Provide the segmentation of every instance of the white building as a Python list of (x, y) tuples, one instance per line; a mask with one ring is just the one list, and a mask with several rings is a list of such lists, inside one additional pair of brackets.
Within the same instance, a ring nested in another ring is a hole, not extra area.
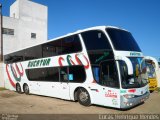
[[(2, 22), (0, 18), (0, 29), (2, 25), (2, 32), (3, 34), (1, 36), (1, 28), (0, 31), (0, 48), (1, 48), (1, 43), (3, 40), (3, 48), (1, 52), (1, 49), (0, 50), (0, 57), (2, 54), (4, 55), (12, 52), (17, 51), (24, 48), (38, 44), (47, 40), (48, 32), (47, 34), (48, 20), (48, 9), (46, 6), (27, 0), (16, 0), (10, 7), (10, 17), (2, 16)], [(4, 87), (3, 68), (3, 64), (0, 59), (0, 87)], [(1, 10), (0, 12), (1, 14)]]
[(48, 13), (48, 9), (46, 6), (27, 0), (16, 0), (10, 7), (10, 15), (9, 17), (3, 16), (3, 53), (4, 55), (9, 53), (15, 51), (31, 46), (38, 44), (47, 40), (47, 35)]

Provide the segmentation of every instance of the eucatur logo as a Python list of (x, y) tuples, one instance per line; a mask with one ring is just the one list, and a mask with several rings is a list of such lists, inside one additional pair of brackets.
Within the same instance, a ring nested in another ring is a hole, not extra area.
[(9, 81), (14, 88), (16, 87), (16, 82), (20, 82), (21, 81), (21, 77), (24, 75), (24, 71), (21, 63), (17, 64), (17, 63), (13, 64), (9, 64), (11, 65), (7, 64), (6, 65), (6, 70)]

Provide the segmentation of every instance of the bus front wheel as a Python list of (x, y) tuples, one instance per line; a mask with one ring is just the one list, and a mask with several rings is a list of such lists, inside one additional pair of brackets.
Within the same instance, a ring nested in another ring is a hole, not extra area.
[(25, 83), (23, 89), (25, 94), (29, 94), (29, 86), (26, 84)]
[(77, 95), (78, 102), (82, 105), (86, 106), (90, 106), (91, 103), (90, 96), (87, 90), (83, 88), (79, 88)]

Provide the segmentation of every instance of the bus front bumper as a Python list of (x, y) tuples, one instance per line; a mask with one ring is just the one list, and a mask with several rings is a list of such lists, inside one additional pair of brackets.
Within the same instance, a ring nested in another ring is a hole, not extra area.
[(137, 105), (142, 103), (148, 99), (150, 94), (151, 93), (147, 92), (145, 94), (131, 98), (128, 98), (128, 99), (123, 96), (121, 96), (121, 107), (120, 105), (121, 109), (126, 109), (131, 108)]

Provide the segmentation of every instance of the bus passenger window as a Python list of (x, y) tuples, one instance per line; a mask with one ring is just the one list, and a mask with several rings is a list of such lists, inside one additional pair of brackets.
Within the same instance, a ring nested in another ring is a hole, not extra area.
[(68, 82), (68, 68), (67, 67), (63, 67), (61, 68), (60, 69), (60, 81), (63, 82)]
[(72, 66), (70, 67), (69, 68), (69, 72), (68, 79), (69, 77), (69, 82), (78, 83), (83, 83), (85, 80), (86, 79), (86, 75), (85, 71), (84, 66)]
[(71, 53), (78, 52), (82, 51), (82, 48), (79, 37), (77, 36), (79, 35), (75, 35), (68, 37), (61, 40), (61, 51), (62, 53), (60, 54), (67, 54)]
[(49, 67), (47, 68), (42, 68), (28, 69), (25, 70), (26, 72), (27, 77), (29, 81), (36, 81), (51, 82), (58, 82), (59, 80), (59, 69), (56, 67)]

